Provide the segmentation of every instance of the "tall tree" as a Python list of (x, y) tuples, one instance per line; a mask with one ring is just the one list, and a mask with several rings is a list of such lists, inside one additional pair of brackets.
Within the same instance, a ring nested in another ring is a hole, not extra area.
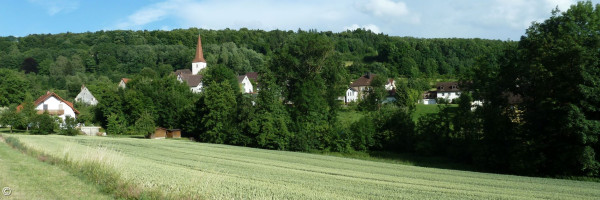
[(530, 144), (528, 151), (530, 167), (537, 170), (531, 173), (571, 175), (591, 175), (598, 176), (600, 172), (600, 166), (598, 154), (600, 150), (598, 143), (600, 131), (600, 77), (600, 11), (600, 5), (593, 6), (591, 2), (579, 2), (565, 12), (553, 11), (551, 17), (542, 23), (534, 23), (527, 31), (519, 43), (519, 64), (522, 68), (518, 73), (514, 92), (523, 95), (525, 110), (524, 122), (525, 132), (523, 136)]

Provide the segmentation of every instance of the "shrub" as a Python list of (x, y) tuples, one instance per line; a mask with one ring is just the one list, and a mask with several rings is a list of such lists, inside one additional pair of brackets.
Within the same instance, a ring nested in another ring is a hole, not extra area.
[(71, 136), (78, 135), (79, 131), (76, 129), (75, 128), (77, 124), (77, 123), (76, 119), (69, 116), (67, 116), (64, 121), (63, 126), (60, 131), (61, 134), (67, 135)]
[(34, 116), (31, 122), (32, 127), (31, 128), (31, 133), (34, 134), (44, 135), (48, 134), (55, 133), (55, 129), (59, 126), (58, 125), (55, 118), (46, 113), (43, 114)]

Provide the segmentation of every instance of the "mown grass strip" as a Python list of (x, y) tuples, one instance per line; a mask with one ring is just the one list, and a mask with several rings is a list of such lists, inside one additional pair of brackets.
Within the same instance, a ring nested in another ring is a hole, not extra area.
[(67, 156), (65, 158), (61, 158), (44, 153), (27, 147), (14, 137), (5, 137), (0, 133), (0, 137), (4, 139), (7, 144), (20, 151), (43, 162), (58, 166), (75, 175), (97, 186), (101, 192), (111, 195), (119, 199), (187, 199), (182, 196), (177, 196), (167, 195), (160, 191), (155, 189), (145, 189), (121, 178), (121, 176), (116, 170), (112, 169), (104, 163), (97, 161), (75, 161)]

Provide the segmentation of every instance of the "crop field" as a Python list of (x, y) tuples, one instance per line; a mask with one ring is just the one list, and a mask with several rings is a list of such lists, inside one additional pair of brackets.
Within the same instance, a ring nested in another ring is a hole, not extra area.
[(525, 177), (429, 168), (303, 153), (266, 150), (213, 144), (199, 143), (183, 140), (150, 140), (144, 139), (78, 136), (74, 137), (54, 135), (43, 136), (27, 135), (9, 135), (18, 138), (25, 146), (59, 157), (66, 157), (76, 160), (93, 160), (102, 162), (118, 171), (123, 178), (149, 189), (157, 189), (167, 193), (210, 199), (404, 199), (588, 199), (598, 199), (600, 195), (600, 183), (553, 179)]

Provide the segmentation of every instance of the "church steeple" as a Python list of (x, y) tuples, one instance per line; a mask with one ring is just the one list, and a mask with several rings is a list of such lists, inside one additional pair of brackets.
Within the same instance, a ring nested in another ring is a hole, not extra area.
[(195, 58), (194, 57), (193, 63), (202, 62), (206, 63), (205, 58), (204, 60), (202, 48), (201, 39), (200, 34), (198, 37), (198, 41), (197, 46)]

